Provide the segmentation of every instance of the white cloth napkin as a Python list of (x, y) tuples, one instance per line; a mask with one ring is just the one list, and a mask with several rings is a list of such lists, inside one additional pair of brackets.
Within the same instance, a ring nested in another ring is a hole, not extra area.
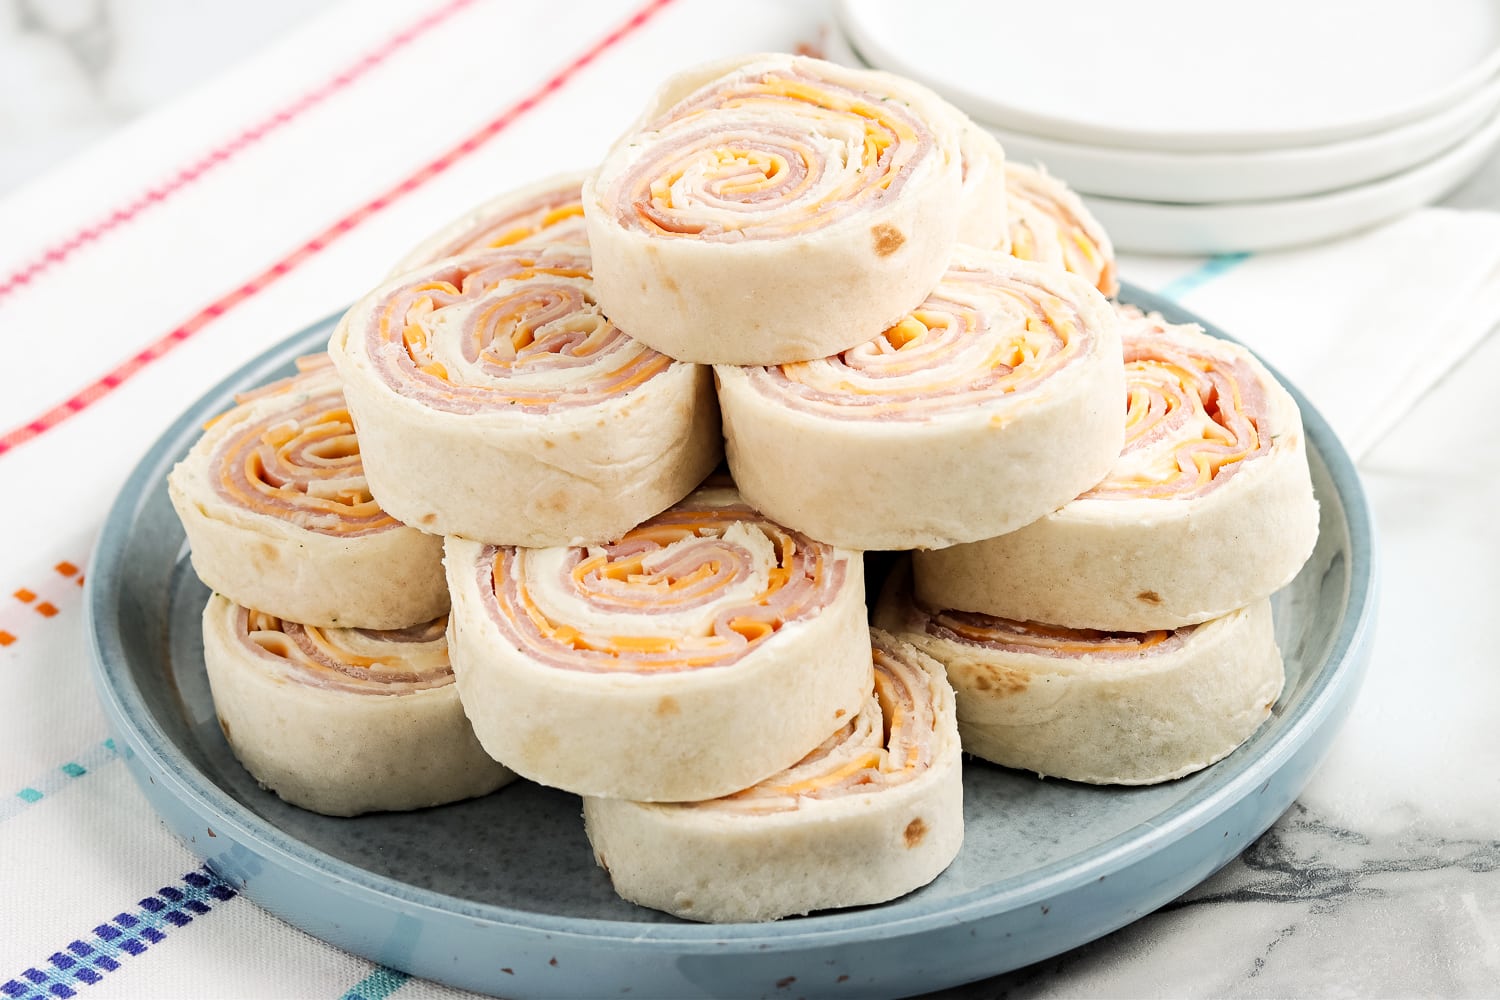
[[(140, 454), (192, 399), (255, 353), (350, 303), (417, 239), (469, 206), (514, 184), (595, 160), (669, 71), (720, 55), (815, 42), (823, 9), (787, 0), (732, 17), (717, 2), (601, 0), (567, 5), (349, 0), (283, 42), (0, 203), (0, 320), (11, 362), (0, 367), (0, 896), (0, 997), (88, 996), (403, 997), (459, 995), (342, 953), (272, 917), (216, 882), (154, 816), (123, 767), (91, 688), (81, 607), (82, 573), (107, 507)], [(1368, 235), (1315, 249), (1239, 260), (1126, 260), (1125, 278), (1170, 293), (1258, 349), (1301, 385), (1355, 442), (1366, 442), (1494, 323), (1495, 219), (1427, 211)]]

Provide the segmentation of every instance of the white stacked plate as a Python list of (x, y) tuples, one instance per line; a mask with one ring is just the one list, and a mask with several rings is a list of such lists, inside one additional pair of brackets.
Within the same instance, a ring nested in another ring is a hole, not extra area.
[(1192, 0), (1058, 0), (1044, 4), (1014, 0), (839, 0), (839, 22), (852, 51), (833, 41), (831, 57), (850, 57), (924, 82), (995, 132), (1013, 160), (1040, 163), (1082, 193), (1120, 249), (1147, 252), (1208, 253), (1264, 249), (1323, 240), (1390, 219), (1441, 197), (1475, 171), (1500, 144), (1500, 5), (1493, 0), (1260, 0), (1255, 4), (1215, 4)]

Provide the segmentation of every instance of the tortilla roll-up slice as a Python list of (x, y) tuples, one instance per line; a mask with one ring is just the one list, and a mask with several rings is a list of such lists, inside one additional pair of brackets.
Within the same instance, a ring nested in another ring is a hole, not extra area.
[(1121, 310), (1127, 389), (1126, 444), (1107, 477), (1075, 501), (1010, 534), (915, 557), (916, 592), (928, 605), (977, 611), (1008, 618), (1108, 630), (1145, 631), (1205, 621), (1265, 598), (1291, 581), (1311, 553), (1318, 533), (1318, 506), (1312, 491), (1300, 415), (1294, 399), (1247, 350), (1189, 327), (1171, 325), (1127, 307)]
[[(1010, 252), (1009, 216), (1005, 157), (1002, 145), (986, 130), (964, 117), (961, 141), (962, 169), (961, 215), (957, 237), (958, 244)], [(954, 108), (954, 114), (963, 115)]]
[(715, 467), (721, 455), (718, 416), (708, 369), (677, 363), (628, 336), (601, 313), (594, 294), (587, 248), (524, 244), (443, 260), (390, 280), (353, 307), (339, 324), (329, 346), (360, 432), (369, 488), (389, 512), (424, 531), (508, 545), (541, 547), (611, 540), (685, 496)]
[(490, 758), (476, 740), (462, 710), (447, 653), (446, 616), (400, 630), (326, 629), (286, 621), (213, 595), (203, 615), (204, 657), (219, 725), (236, 756), (259, 783), (293, 805), (326, 815), (351, 816), (373, 811), (418, 809), (487, 794), (514, 779), (514, 774)]
[(940, 664), (884, 632), (872, 630), (874, 684), (860, 709), (798, 764), (735, 794), (707, 801), (657, 804), (593, 798), (583, 800), (586, 829), (597, 860), (622, 898), (687, 919), (709, 922), (764, 921), (826, 909), (884, 902), (912, 891), (934, 880), (957, 856), (963, 837), (961, 757), (953, 694)]
[(1270, 603), (1264, 599), (1204, 623), (1139, 633), (1068, 629), (932, 607), (912, 599), (905, 570), (893, 574), (876, 611), (875, 622), (944, 664), (957, 697), (959, 731), (965, 751), (1000, 765), (1091, 784), (1146, 785), (1182, 777), (1226, 757), (1252, 735), (1267, 718), (1285, 683), (1282, 660), (1275, 642)]
[(1020, 258), (1067, 269), (1095, 285), (1104, 295), (1113, 297), (1118, 291), (1114, 248), (1104, 228), (1068, 186), (1040, 169), (1010, 162), (1005, 165), (1010, 243), (1009, 252)]
[(759, 55), (714, 65), (712, 79), (699, 69), (667, 83), (651, 110), (660, 112), (618, 141), (582, 192), (599, 302), (613, 321), (653, 348), (684, 362), (773, 364), (824, 357), (863, 342), (919, 304), (943, 272), (958, 233), (962, 171), (959, 120), (948, 105), (924, 89), (890, 74), (849, 69), (806, 57)]
[(554, 176), (484, 202), (427, 237), (404, 257), (392, 272), (394, 276), (448, 257), (535, 242), (587, 247), (587, 239), (584, 227), (580, 190), (586, 173), (574, 172)]
[(704, 488), (610, 544), (585, 548), (516, 549), (448, 538), (445, 559), (454, 600), (451, 641), (460, 694), (479, 739), (494, 757), (531, 780), (581, 794), (649, 801), (707, 799), (744, 788), (800, 759), (859, 707), (868, 692), (871, 665), (863, 599), (863, 566), (858, 556), (787, 531), (749, 508), (731, 488)]
[[(1001, 145), (990, 132), (975, 123), (956, 107), (928, 93), (926, 107), (943, 109), (957, 124), (960, 130), (961, 192), (957, 242), (978, 247), (1008, 249), (1009, 239), (1004, 151)], [(631, 129), (632, 133), (648, 129), (683, 99), (717, 79), (736, 72), (747, 62), (746, 56), (732, 56), (709, 62), (679, 73), (661, 87)]]
[[(1019, 528), (1068, 502), (1105, 476), (1121, 450), (1124, 393), (1117, 319), (1109, 302), (1085, 282), (1059, 269), (1029, 264), (993, 250), (961, 247), (927, 301), (875, 339), (831, 358), (772, 367), (715, 366), (730, 469), (739, 488), (750, 504), (781, 523), (833, 544), (860, 549), (934, 548), (982, 539)], [(921, 483), (920, 502), (912, 502), (911, 484)]]
[(405, 627), (447, 612), (449, 601), (441, 563), (441, 540), (400, 523), (374, 501), (366, 481), (360, 449), (339, 380), (324, 354), (298, 359), (301, 373), (237, 397), (237, 405), (211, 422), (202, 437), (168, 476), (169, 495), (189, 540), (193, 568), (207, 586), (233, 600), (278, 616), (315, 625), (384, 629)]

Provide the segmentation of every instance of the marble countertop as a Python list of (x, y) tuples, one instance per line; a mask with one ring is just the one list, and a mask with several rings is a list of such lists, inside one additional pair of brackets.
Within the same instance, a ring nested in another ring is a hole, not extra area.
[[(948, 997), (1358, 996), (1491, 996), (1500, 994), (1500, 732), (1491, 718), (1500, 702), (1500, 655), (1486, 628), (1500, 598), (1500, 435), (1491, 433), (1493, 387), (1500, 382), (1500, 338), (1491, 337), (1360, 463), (1378, 525), (1383, 566), (1374, 663), (1350, 719), (1326, 762), (1294, 807), (1238, 859), (1185, 896), (1109, 937), (1005, 976), (941, 994)], [(0, 194), (20, 186), (155, 105), (178, 95), (327, 6), (329, 0), (266, 0), (253, 4), (197, 4), (179, 0), (0, 0)], [(1456, 208), (1500, 209), (1500, 156), (1445, 201)]]

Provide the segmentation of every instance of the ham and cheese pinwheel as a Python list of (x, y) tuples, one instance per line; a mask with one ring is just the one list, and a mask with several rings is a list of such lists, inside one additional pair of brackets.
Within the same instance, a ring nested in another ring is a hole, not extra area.
[(1116, 316), (1107, 299), (1074, 275), (1014, 259), (1000, 252), (961, 247), (925, 303), (874, 339), (830, 358), (771, 367), (716, 366), (730, 469), (745, 498), (772, 518), (822, 540), (860, 550), (948, 546), (1012, 531), (1068, 502), (1104, 476), (1120, 451), (1124, 394)]
[(1006, 161), (1002, 146), (989, 132), (965, 118), (961, 141), (962, 169), (961, 215), (957, 239), (958, 243), (983, 248), (1010, 252), (1009, 216), (1006, 180)]
[(941, 666), (906, 643), (873, 630), (874, 683), (859, 710), (795, 765), (735, 794), (703, 802), (650, 804), (614, 799), (585, 798), (584, 817), (597, 862), (610, 874), (617, 892), (628, 900), (699, 922), (763, 921), (816, 910), (884, 902), (932, 882), (955, 858), (963, 837), (961, 754), (952, 693)]
[[(957, 243), (1009, 251), (1009, 235), (1007, 220), (1006, 163), (1003, 148), (989, 131), (976, 124), (954, 106), (938, 101), (929, 94), (929, 105), (946, 111), (960, 127), (961, 184)], [(654, 95), (652, 102), (637, 121), (632, 131), (648, 129), (677, 103), (715, 80), (738, 70), (746, 61), (744, 57), (730, 57), (683, 72), (672, 78)]]
[(403, 258), (391, 274), (398, 275), (447, 257), (535, 242), (587, 247), (580, 191), (585, 174), (580, 172), (558, 175), (487, 201), (432, 234)]
[(1039, 169), (1008, 162), (1005, 167), (1011, 253), (1019, 258), (1064, 268), (1092, 283), (1106, 296), (1114, 296), (1118, 290), (1113, 247), (1107, 233), (1074, 193), (1063, 183)]
[(210, 588), (232, 599), (296, 621), (329, 626), (400, 628), (447, 612), (448, 598), (441, 563), (441, 540), (402, 524), (379, 506), (367, 487), (360, 450), (337, 374), (321, 355), (298, 360), (302, 373), (238, 397), (239, 405), (217, 418), (168, 478), (169, 494), (189, 539), (194, 570)]
[(1105, 478), (1074, 502), (1010, 534), (937, 552), (916, 554), (917, 593), (929, 604), (1078, 627), (1140, 631), (1205, 621), (1264, 598), (1291, 580), (1311, 553), (1318, 533), (1318, 507), (1312, 491), (1299, 411), (1293, 399), (1248, 351), (1191, 327), (1171, 326), (1133, 309), (1121, 309), (1127, 391), (1125, 446)]
[(690, 72), (666, 85), (636, 129), (618, 141), (582, 192), (588, 239), (594, 251), (599, 301), (610, 318), (643, 342), (679, 360), (708, 363), (773, 364), (828, 356), (866, 340), (918, 304), (940, 277), (958, 233), (962, 176), (961, 121), (946, 103), (907, 80), (803, 57), (762, 54)]
[(524, 244), (442, 260), (388, 281), (353, 307), (337, 328), (329, 346), (358, 426), (371, 490), (389, 512), (424, 531), (510, 545), (539, 546), (598, 542), (616, 537), (685, 496), (716, 464), (722, 451), (709, 370), (676, 362), (626, 335), (602, 313), (595, 299), (586, 247)]
[(876, 623), (944, 664), (957, 696), (958, 724), (964, 750), (997, 764), (1092, 784), (1149, 784), (1180, 777), (1221, 760), (1252, 735), (1267, 718), (1283, 687), (1284, 667), (1274, 638), (1270, 602), (1264, 599), (1209, 621), (1172, 630), (1113, 632), (1064, 628), (939, 608), (912, 599), (906, 569), (893, 573), (875, 615)]
[(584, 548), (516, 549), (448, 538), (444, 557), (454, 601), (451, 640), (460, 693), (480, 741), (493, 756), (526, 777), (580, 794), (654, 801), (701, 800), (741, 789), (799, 760), (859, 707), (868, 693), (871, 664), (863, 601), (863, 568), (859, 557), (783, 529), (749, 508), (731, 488), (707, 487), (610, 544)]
[(448, 658), (444, 617), (396, 631), (309, 627), (243, 607), (215, 594), (203, 614), (204, 657), (218, 721), (234, 753), (260, 784), (294, 805), (327, 815), (350, 816), (377, 810), (411, 810), (486, 794), (514, 779), (513, 774), (484, 753), (462, 711)]

